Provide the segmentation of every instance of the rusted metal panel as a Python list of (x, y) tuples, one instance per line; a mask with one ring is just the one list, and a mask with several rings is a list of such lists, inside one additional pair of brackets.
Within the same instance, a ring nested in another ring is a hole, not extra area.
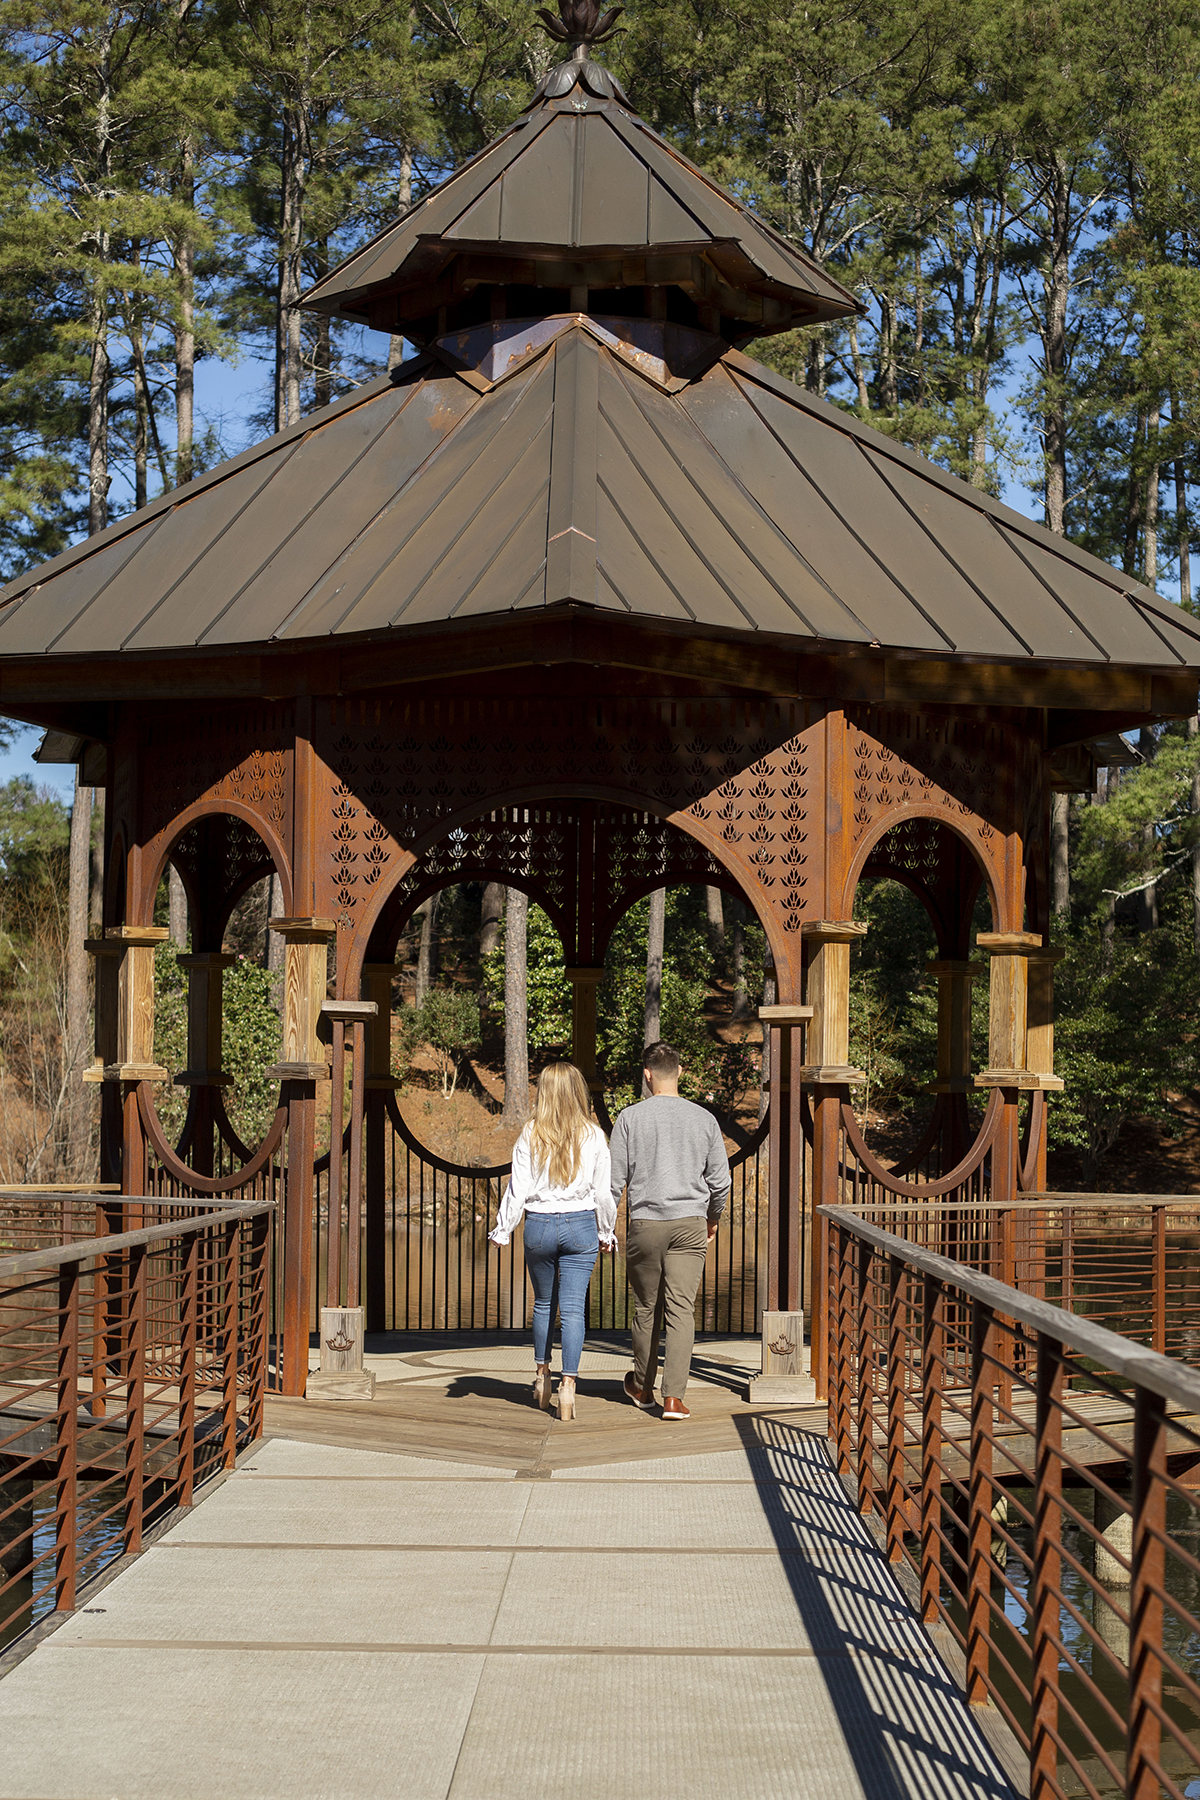
[(203, 641), (249, 642), (269, 638), (294, 626), (297, 607), (360, 538), (370, 533), (381, 514), (478, 400), (462, 382), (444, 378), (419, 383), (380, 402), (383, 431), (374, 438), (369, 454), (345, 466), (317, 504), (299, 508), (298, 522), (274, 556), (253, 575), (234, 605), (227, 607)]
[[(394, 391), (380, 396), (371, 406), (356, 409), (302, 439), (272, 475), (269, 486), (256, 492), (251, 503), (225, 529), (214, 531), (211, 541), (144, 624), (126, 640), (129, 648), (147, 648), (224, 637), (221, 628), (233, 608), (239, 609), (242, 637), (268, 637), (282, 612), (311, 579), (312, 562), (296, 565), (296, 532), (354, 470), (402, 405), (404, 396)], [(248, 585), (269, 570), (273, 617), (262, 621), (258, 608), (240, 606)], [(347, 526), (337, 506), (339, 537)], [(309, 554), (315, 549), (310, 534), (303, 534)]]
[(174, 635), (149, 635), (144, 629), (193, 569), (265, 491), (297, 446), (295, 439), (253, 465), (237, 479), (214, 485), (179, 507), (147, 543), (142, 551), (96, 598), (96, 603), (84, 608), (53, 648), (65, 652), (85, 652), (117, 647), (123, 649), (140, 633), (141, 645), (192, 642), (211, 615), (207, 596), (197, 595), (190, 615), (180, 615)]

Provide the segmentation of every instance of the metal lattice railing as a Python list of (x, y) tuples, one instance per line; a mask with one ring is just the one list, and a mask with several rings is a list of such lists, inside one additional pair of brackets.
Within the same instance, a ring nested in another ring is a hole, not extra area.
[(1200, 1777), (1200, 1506), (1191, 1484), (1200, 1465), (1200, 1375), (1167, 1357), (835, 1206), (819, 1209), (829, 1231), (830, 1424), (839, 1470), (854, 1481), (862, 1513), (881, 1518), (889, 1559), (916, 1576), (924, 1621), (947, 1627), (962, 1656), (968, 1699), (995, 1704), (1030, 1759), (1032, 1800), (1073, 1797), (1185, 1800)]

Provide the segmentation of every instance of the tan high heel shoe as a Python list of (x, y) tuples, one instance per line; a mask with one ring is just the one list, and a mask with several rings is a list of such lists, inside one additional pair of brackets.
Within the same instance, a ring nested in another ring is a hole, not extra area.
[(551, 1373), (549, 1365), (538, 1366), (532, 1386), (533, 1395), (536, 1406), (542, 1410), (550, 1410), (552, 1402)]
[(563, 1376), (560, 1380), (558, 1396), (558, 1410), (560, 1422), (573, 1422), (575, 1415), (576, 1381), (574, 1377)]

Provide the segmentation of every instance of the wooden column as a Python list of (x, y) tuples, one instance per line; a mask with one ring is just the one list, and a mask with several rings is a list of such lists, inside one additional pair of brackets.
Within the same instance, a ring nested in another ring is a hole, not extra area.
[(966, 1095), (975, 1089), (972, 1074), (972, 983), (985, 967), (981, 961), (932, 958), (927, 964), (928, 972), (936, 976), (938, 985), (938, 1033), (936, 1078), (925, 1091), (945, 1097), (949, 1112), (942, 1139), (942, 1171), (954, 1168), (967, 1151)]
[[(1028, 973), (1026, 1065), (1038, 1078), (1038, 1088), (1044, 1092), (1061, 1091), (1064, 1084), (1054, 1072), (1054, 968), (1067, 955), (1064, 948), (1045, 946), (1029, 952)], [(1045, 1191), (1047, 1184), (1047, 1121), (1044, 1111), (1035, 1149), (1033, 1185), (1034, 1191)]]
[(1018, 1248), (1014, 1238), (1011, 1209), (1020, 1189), (1019, 1093), (1041, 1087), (1041, 1077), (1027, 1067), (1028, 981), (1030, 954), (1041, 949), (1041, 935), (1025, 932), (978, 933), (977, 944), (991, 955), (989, 1010), (989, 1067), (975, 1079), (978, 1088), (1001, 1088), (1003, 1108), (992, 1153), (992, 1199), (1000, 1210), (995, 1217), (990, 1273), (1000, 1281), (1011, 1282)]
[(106, 1081), (136, 1082), (141, 1080), (164, 1081), (168, 1072), (154, 1061), (154, 1038), (155, 950), (169, 935), (166, 927), (123, 925), (109, 928), (105, 938), (116, 945), (119, 957), (116, 988), (116, 1061), (103, 1069)]
[(572, 985), (572, 1059), (582, 1072), (591, 1094), (598, 1093), (602, 1085), (597, 1068), (597, 989), (604, 976), (603, 967), (566, 967), (565, 972)]
[(826, 1223), (816, 1216), (816, 1207), (839, 1202), (838, 1164), (842, 1105), (849, 1100), (849, 1086), (865, 1081), (865, 1074), (849, 1065), (849, 963), (851, 946), (865, 936), (868, 926), (861, 922), (820, 920), (803, 923), (801, 930), (810, 947), (806, 993), (813, 1012), (806, 1063), (799, 1071), (799, 1081), (812, 1085), (813, 1128), (812, 1243), (810, 1274), (810, 1366), (818, 1398), (826, 1396), (828, 1377), (828, 1239)]
[(288, 1109), (287, 1160), (283, 1240), (283, 1341), (280, 1361), (283, 1393), (303, 1396), (307, 1382), (314, 1190), (315, 1092), (317, 1081), (329, 1079), (329, 1068), (317, 1029), (326, 990), (327, 946), (336, 929), (333, 920), (314, 916), (271, 919), (270, 927), (285, 939), (283, 1030), (283, 1058), (268, 1073), (283, 1083), (282, 1098)]
[(192, 1165), (199, 1174), (210, 1176), (214, 1173), (214, 1135), (215, 1121), (211, 1090), (229, 1085), (232, 1078), (221, 1069), (223, 1038), (223, 974), (237, 959), (232, 955), (219, 952), (200, 952), (177, 956), (177, 962), (188, 974), (188, 1039), (187, 1068), (175, 1077), (175, 1084), (195, 1090), (193, 1097)]
[(767, 1282), (762, 1322), (761, 1374), (750, 1385), (748, 1398), (753, 1402), (804, 1404), (808, 1397), (803, 1379), (803, 1311), (801, 1273), (801, 1161), (804, 1151), (798, 1075), (803, 1058), (803, 1029), (812, 1016), (812, 1007), (793, 1003), (763, 1007), (758, 1011), (769, 1046), (769, 1156)]
[[(333, 1027), (331, 1142), (327, 1219), (327, 1301), (320, 1311), (320, 1372), (308, 1375), (307, 1392), (316, 1399), (371, 1399), (376, 1378), (363, 1367), (365, 1316), (360, 1301), (360, 1258), (362, 1235), (362, 1155), (368, 1034), (377, 1017), (375, 1001), (325, 1001), (322, 1011)], [(343, 1112), (347, 1048), (353, 1058), (348, 1156), (343, 1157)], [(347, 1235), (346, 1304), (341, 1303), (340, 1251), (343, 1210), (343, 1168)]]
[(374, 1332), (386, 1329), (386, 1096), (401, 1085), (391, 1072), (392, 989), (397, 971), (392, 963), (365, 964), (362, 977), (363, 997), (375, 1004), (375, 1013), (367, 1025), (364, 1150), (365, 1158), (365, 1330)]

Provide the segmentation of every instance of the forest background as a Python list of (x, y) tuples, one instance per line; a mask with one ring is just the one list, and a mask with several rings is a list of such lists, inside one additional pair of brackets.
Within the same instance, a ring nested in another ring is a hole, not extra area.
[[(1193, 609), (1190, 520), (1200, 479), (1200, 32), (1185, 0), (654, 0), (631, 0), (607, 56), (650, 123), (832, 270), (865, 304), (862, 320), (767, 340), (756, 352), (778, 369), (985, 490), (1026, 497), (1048, 525)], [(243, 424), (252, 436), (288, 425), (405, 356), (405, 345), (301, 314), (301, 291), (516, 117), (556, 53), (526, 0), (418, 0), (404, 7), (330, 0), (0, 0), (0, 574), (11, 575), (242, 448), (196, 412), (197, 371), (254, 357), (271, 371)], [(1193, 1133), (1200, 1052), (1200, 730), (1196, 720), (1142, 733), (1125, 766), (1102, 771), (1094, 794), (1054, 799), (1054, 926), (1069, 950), (1060, 974), (1059, 1051), (1068, 1091), (1052, 1108), (1054, 1142), (1085, 1185), (1102, 1180), (1136, 1119), (1159, 1174), (1164, 1137)], [(87, 969), (67, 948), (82, 937), (98, 818), (86, 787), (70, 808), (26, 780), (0, 793), (0, 1176), (40, 1180), (82, 1170), (92, 1152), (76, 1076), (88, 1056)], [(905, 895), (882, 888), (859, 901), (876, 919), (856, 975), (856, 1048), (884, 1117), (911, 1112), (929, 1068), (929, 1006), (915, 950), (923, 934)], [(691, 970), (699, 913), (673, 900), (664, 942), (664, 982)], [(709, 986), (737, 1010), (730, 930), (716, 935), (709, 910)], [(631, 993), (654, 946), (649, 904), (627, 932)], [(269, 1028), (270, 984), (247, 979), (247, 1043)], [(469, 977), (490, 1007), (480, 956), (433, 982), (453, 998)], [(714, 1026), (708, 1041), (743, 1057), (737, 1034)], [(770, 981), (760, 959), (742, 986)]]

